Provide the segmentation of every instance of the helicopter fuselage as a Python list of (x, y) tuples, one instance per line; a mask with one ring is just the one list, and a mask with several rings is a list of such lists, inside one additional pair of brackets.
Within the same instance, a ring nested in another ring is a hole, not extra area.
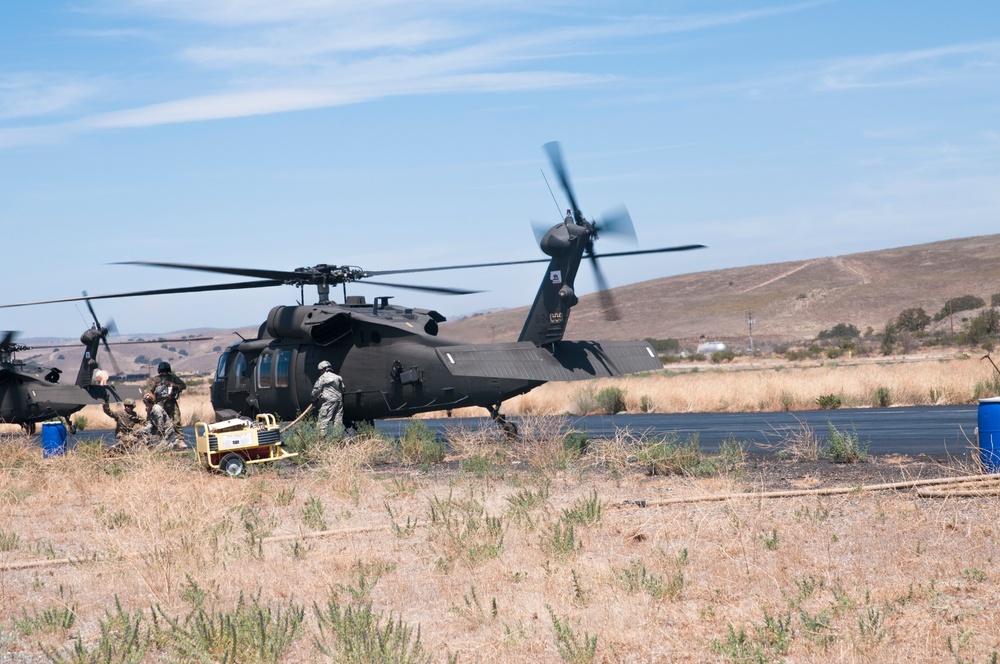
[(255, 339), (244, 340), (229, 347), (220, 358), (211, 394), (217, 419), (235, 415), (252, 416), (262, 412), (274, 413), (283, 419), (293, 419), (311, 404), (313, 383), (320, 374), (317, 365), (326, 359), (345, 381), (344, 404), (345, 421), (353, 423), (470, 406), (492, 407), (511, 397), (527, 392), (546, 381), (492, 377), (456, 376), (449, 371), (437, 350), (462, 344), (437, 337), (437, 323), (445, 319), (436, 312), (388, 305), (387, 298), (378, 298), (375, 303), (365, 303), (362, 298), (349, 298), (347, 305), (332, 304), (273, 308)]
[[(91, 390), (81, 388), (73, 384), (59, 382), (60, 375), (57, 369), (19, 361), (13, 361), (0, 364), (0, 423), (20, 424), (30, 431), (33, 424), (58, 417), (67, 417), (87, 406), (103, 403), (92, 395)], [(92, 386), (94, 391), (103, 390), (105, 386)]]

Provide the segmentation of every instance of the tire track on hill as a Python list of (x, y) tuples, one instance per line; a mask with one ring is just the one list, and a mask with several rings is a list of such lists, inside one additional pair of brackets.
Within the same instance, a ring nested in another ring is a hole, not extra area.
[(763, 287), (780, 280), (783, 279), (816, 263), (824, 259), (816, 259), (807, 261), (797, 267), (788, 270), (772, 278), (755, 285), (739, 291), (740, 294), (749, 292)]

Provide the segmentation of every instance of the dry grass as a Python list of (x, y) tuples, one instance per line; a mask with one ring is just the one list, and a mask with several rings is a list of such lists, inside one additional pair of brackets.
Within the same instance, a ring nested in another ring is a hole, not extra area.
[[(624, 391), (627, 412), (761, 412), (816, 409), (820, 396), (831, 395), (839, 397), (844, 408), (878, 406), (884, 394), (891, 405), (940, 405), (974, 403), (977, 398), (995, 395), (994, 368), (976, 358), (959, 355), (952, 358), (918, 361), (869, 360), (852, 364), (831, 362), (795, 363), (780, 362), (701, 367), (697, 370), (681, 369), (614, 379), (602, 379), (580, 383), (547, 383), (527, 394), (505, 402), (503, 412), (513, 415), (581, 414), (590, 394), (612, 385)], [(453, 410), (454, 417), (481, 416), (482, 410), (470, 408)]]
[[(523, 445), (501, 446), (493, 433), (466, 431), (445, 464), (422, 469), (377, 464), (386, 451), (376, 442), (317, 450), (311, 466), (257, 466), (249, 478), (236, 480), (205, 472), (188, 456), (145, 454), (111, 460), (92, 447), (49, 460), (15, 436), (0, 441), (0, 655), (66, 648), (74, 635), (92, 647), (100, 636), (98, 623), (120, 598), (125, 611), (187, 616), (195, 590), (207, 594), (209, 603), (232, 610), (241, 592), (273, 608), (306, 606), (305, 630), (279, 661), (326, 661), (312, 644), (318, 634), (313, 606), (365, 598), (377, 612), (420, 627), (421, 644), (436, 662), (456, 654), (458, 661), (772, 661), (986, 661), (1000, 646), (997, 498), (921, 499), (910, 493), (855, 494), (635, 507), (620, 503), (762, 489), (753, 469), (705, 478), (651, 476), (629, 459), (634, 440), (591, 441), (591, 454), (567, 456), (561, 440), (545, 443), (541, 419)], [(72, 607), (76, 624), (25, 634), (17, 620)], [(471, 459), (487, 459), (491, 473), (462, 470)], [(40, 561), (38, 568), (13, 569), (13, 563)], [(87, 560), (65, 565), (67, 556)]]

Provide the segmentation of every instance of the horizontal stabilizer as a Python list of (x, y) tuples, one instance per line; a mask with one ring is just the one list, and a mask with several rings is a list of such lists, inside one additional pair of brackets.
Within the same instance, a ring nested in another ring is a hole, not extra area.
[(562, 341), (554, 344), (554, 352), (526, 341), (509, 343), (439, 347), (435, 350), (452, 375), (463, 376), (490, 377), (536, 381), (568, 381), (617, 376), (639, 372), (659, 370), (664, 367), (649, 343), (634, 341)]

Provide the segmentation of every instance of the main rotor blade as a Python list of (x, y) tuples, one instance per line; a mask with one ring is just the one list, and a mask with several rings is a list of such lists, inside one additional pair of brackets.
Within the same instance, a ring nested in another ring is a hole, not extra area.
[[(366, 271), (366, 275), (379, 276), (396, 274), (465, 269), (474, 269), (478, 268), (547, 263), (552, 259), (542, 258), (540, 259), (532, 259), (483, 263), (442, 266), (394, 270), (372, 271)], [(657, 253), (685, 251), (695, 249), (706, 248), (706, 245), (697, 244), (670, 247), (599, 254), (594, 254), (594, 258), (600, 258)]]
[(539, 263), (547, 263), (551, 260), (548, 258), (541, 259), (532, 259), (513, 261), (506, 261), (486, 263), (468, 264), (455, 265), (393, 270), (369, 271), (365, 273), (374, 276), (425, 272), (464, 269), (469, 269)]
[(0, 308), (7, 308), (45, 304), (77, 301), (91, 299), (107, 299), (155, 295), (189, 293), (260, 288), (287, 285), (281, 281), (253, 281), (251, 282), (239, 282), (227, 284), (222, 284), (139, 291), (124, 293), (64, 298), (0, 305)]
[(261, 279), (286, 282), (300, 280), (305, 276), (302, 272), (246, 268), (240, 268), (164, 262), (132, 261), (126, 261), (113, 264), (126, 265), (138, 265), (197, 271), (238, 276), (253, 277)]
[[(191, 341), (211, 340), (215, 337), (191, 337), (183, 339), (165, 339), (161, 338), (138, 341), (136, 340), (109, 342), (109, 345), (133, 345), (144, 344), (181, 343)], [(65, 348), (67, 344), (56, 344), (32, 346), (32, 349)]]
[(550, 162), (570, 203), (574, 218), (579, 223), (580, 210), (575, 197), (563, 159), (559, 142), (554, 141), (545, 144), (543, 147), (549, 156)]
[(465, 289), (424, 286), (420, 286), (364, 280), (357, 283), (364, 285), (374, 285), (387, 287), (423, 291), (444, 294), (460, 295), (480, 293), (484, 291), (469, 290)]
[(644, 250), (636, 250), (592, 255), (595, 258), (605, 258), (646, 254), (685, 251), (697, 249), (706, 248), (707, 245), (697, 244), (678, 246)]
[(610, 291), (606, 280), (595, 255), (591, 254), (591, 262), (598, 288), (597, 293), (605, 319), (611, 321), (616, 321), (620, 319), (620, 315), (618, 311), (613, 297)]

